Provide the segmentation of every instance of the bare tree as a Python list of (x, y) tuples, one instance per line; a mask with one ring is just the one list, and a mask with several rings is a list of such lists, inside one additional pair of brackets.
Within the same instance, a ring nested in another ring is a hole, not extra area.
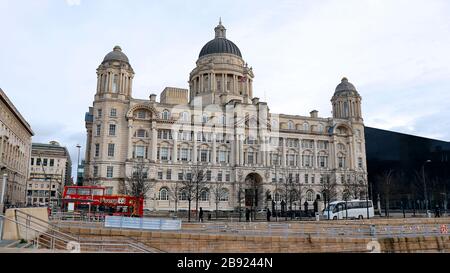
[[(321, 191), (323, 195), (325, 208), (333, 200), (337, 197), (337, 183), (334, 175), (328, 173), (322, 176), (321, 187)], [(328, 214), (328, 218), (330, 217)], [(329, 209), (328, 212), (329, 214)]]
[[(134, 162), (131, 176), (127, 177), (125, 181), (125, 189), (127, 194), (137, 199), (142, 198), (145, 200), (148, 192), (154, 187), (155, 181), (148, 178), (148, 168), (142, 159)], [(139, 206), (139, 202), (136, 202), (138, 206)]]
[(390, 196), (392, 188), (392, 183), (394, 179), (394, 171), (391, 169), (384, 171), (382, 174), (378, 175), (377, 179), (382, 186), (383, 193), (384, 193), (386, 217), (388, 217), (389, 216)]
[(194, 199), (196, 203), (196, 216), (198, 216), (198, 203), (200, 198), (200, 194), (203, 189), (207, 186), (207, 176), (204, 167), (197, 163), (190, 166), (187, 171), (184, 171), (183, 176), (182, 187), (186, 194), (188, 202), (188, 220), (190, 223), (191, 215), (191, 204)]
[(178, 204), (180, 191), (182, 190), (180, 187), (180, 183), (178, 180), (169, 187), (169, 194), (170, 198), (174, 201), (175, 205), (175, 216), (178, 216)]
[(216, 220), (218, 217), (218, 210), (219, 204), (226, 196), (227, 198), (228, 193), (224, 187), (225, 185), (225, 183), (220, 181), (215, 181), (217, 182), (212, 183), (210, 187), (211, 190), (214, 195), (215, 208)]
[[(297, 195), (296, 188), (296, 186), (293, 180), (292, 174), (289, 169), (285, 168), (283, 168), (281, 172), (282, 172), (282, 181), (281, 185), (285, 203), (286, 205), (286, 209), (287, 211), (287, 206), (289, 202), (289, 209), (291, 212), (293, 202), (295, 199)], [(285, 215), (286, 221), (287, 219), (287, 212)]]

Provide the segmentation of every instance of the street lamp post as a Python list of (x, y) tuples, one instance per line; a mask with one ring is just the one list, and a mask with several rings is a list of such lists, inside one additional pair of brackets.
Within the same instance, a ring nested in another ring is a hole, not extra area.
[(431, 162), (431, 160), (427, 160), (423, 163), (422, 168), (422, 173), (423, 181), (424, 191), (425, 203), (426, 213), (428, 213), (428, 198), (426, 185), (425, 176), (425, 166), (426, 164)]
[(7, 181), (8, 175), (9, 174), (5, 173), (3, 175), (2, 191), (1, 195), (0, 200), (1, 209), (0, 214), (3, 214), (4, 202), (4, 196), (5, 194)]

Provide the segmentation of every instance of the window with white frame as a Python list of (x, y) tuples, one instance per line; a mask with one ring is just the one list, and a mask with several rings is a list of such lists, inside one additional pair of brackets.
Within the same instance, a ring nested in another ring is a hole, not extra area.
[(169, 200), (169, 196), (168, 189), (166, 188), (161, 188), (159, 191), (159, 200), (163, 201), (167, 201)]
[(309, 130), (309, 124), (305, 122), (303, 125), (303, 131), (308, 132)]
[(189, 113), (187, 112), (182, 112), (180, 115), (180, 117), (181, 121), (186, 122), (188, 122), (190, 120), (189, 115)]
[(307, 174), (304, 175), (304, 180), (306, 184), (309, 183), (309, 175)]
[(102, 109), (97, 109), (97, 117), (100, 118), (102, 117)]
[(113, 173), (114, 169), (113, 166), (107, 166), (107, 178), (113, 178)]
[(189, 159), (189, 149), (185, 148), (182, 148), (180, 151), (180, 160), (183, 161), (188, 161)]
[(200, 194), (200, 201), (206, 202), (204, 201), (209, 201), (209, 190), (205, 188), (205, 189), (202, 190)]
[(323, 150), (327, 150), (328, 148), (328, 143), (329, 145), (328, 141), (324, 141), (321, 140), (317, 141), (317, 148)]
[(229, 201), (229, 193), (228, 189), (224, 188), (222, 188), (221, 191), (219, 201), (220, 201), (224, 202)]
[(218, 162), (221, 163), (227, 163), (227, 151), (221, 150), (219, 150), (218, 157)]
[(307, 149), (313, 149), (314, 145), (314, 140), (311, 140), (306, 139), (302, 140), (302, 148)]
[(165, 120), (169, 120), (170, 116), (170, 112), (168, 110), (164, 110), (162, 113), (162, 119)]
[(328, 156), (324, 155), (319, 155), (318, 158), (318, 164), (320, 168), (327, 168), (328, 164)]
[[(97, 157), (99, 157), (100, 153), (100, 144), (96, 143), (95, 146), (95, 152), (94, 156)], [(40, 160), (38, 157), (37, 164), (38, 165), (40, 165)]]
[(226, 179), (225, 177), (226, 182), (229, 182), (230, 180), (231, 175), (230, 172), (226, 172)]
[(101, 134), (101, 124), (97, 124), (96, 127), (96, 136), (100, 136)]
[(363, 159), (364, 158), (360, 157), (358, 159), (358, 166), (359, 168), (363, 168)]
[(178, 199), (181, 201), (187, 201), (188, 199), (188, 194), (187, 190), (183, 189), (179, 192), (178, 197)]
[(218, 182), (222, 182), (223, 176), (223, 172), (222, 171), (218, 171), (217, 176), (217, 180)]
[(113, 77), (112, 90), (113, 93), (117, 93), (118, 91), (118, 89), (119, 79), (117, 74), (116, 73)]
[(320, 123), (318, 126), (318, 132), (323, 133), (324, 131), (324, 125)]
[(203, 162), (208, 162), (208, 150), (202, 149), (200, 151), (200, 161)]
[(158, 139), (160, 139), (171, 140), (172, 138), (172, 131), (170, 130), (158, 130)]
[(115, 144), (111, 143), (109, 143), (108, 146), (108, 156), (110, 157), (114, 157), (115, 151)]
[(169, 160), (169, 148), (165, 147), (161, 147), (160, 150), (160, 160)]
[(288, 154), (287, 157), (287, 162), (289, 166), (295, 166), (295, 154)]
[(294, 123), (292, 121), (288, 121), (287, 126), (288, 124), (288, 129), (291, 130), (296, 129), (294, 127)]
[(113, 117), (117, 117), (117, 109), (113, 108), (110, 110), (110, 116)]
[(143, 129), (139, 129), (138, 131), (137, 129), (136, 136), (136, 137), (140, 138), (144, 138), (147, 137), (146, 131)]
[(141, 145), (136, 145), (135, 148), (135, 158), (144, 158), (145, 156), (145, 146)]
[(208, 123), (208, 121), (209, 119), (207, 114), (203, 114), (202, 117), (202, 123)]
[(109, 136), (115, 136), (116, 134), (116, 125), (114, 124), (110, 124), (109, 127)]
[(94, 177), (98, 177), (98, 166), (94, 166), (93, 171), (93, 175)]
[(312, 167), (313, 160), (313, 156), (311, 155), (306, 154), (307, 155), (303, 154), (305, 155), (302, 155), (302, 159), (303, 167)]

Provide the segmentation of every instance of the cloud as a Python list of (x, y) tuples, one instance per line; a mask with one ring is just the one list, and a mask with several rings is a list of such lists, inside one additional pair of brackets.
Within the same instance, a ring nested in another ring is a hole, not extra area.
[(77, 6), (81, 4), (81, 0), (65, 0), (67, 5), (72, 6)]

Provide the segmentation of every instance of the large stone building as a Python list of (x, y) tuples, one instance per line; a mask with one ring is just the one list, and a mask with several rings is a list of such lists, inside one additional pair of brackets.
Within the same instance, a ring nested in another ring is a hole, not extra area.
[(27, 183), (27, 204), (33, 206), (44, 206), (49, 204), (49, 202), (56, 203), (58, 199), (60, 199), (63, 192), (63, 186), (72, 184), (71, 176), (72, 164), (69, 152), (66, 147), (62, 147), (57, 141), (52, 141), (48, 144), (34, 143), (32, 145), (31, 160), (29, 161), (30, 173), (29, 179)]
[(4, 202), (6, 206), (12, 205), (17, 206), (21, 206), (25, 204), (26, 200), (26, 182), (29, 173), (28, 166), (31, 150), (31, 138), (34, 134), (30, 126), (15, 107), (3, 91), (0, 88), (0, 122), (1, 126), (0, 131), (0, 173), (2, 176), (0, 180), (0, 194), (2, 194), (3, 184), (3, 175), (7, 174), (4, 196)]
[[(304, 204), (305, 198), (312, 207), (313, 201), (325, 191), (329, 184), (338, 185), (328, 189), (332, 198), (342, 198), (346, 183), (353, 181), (360, 186), (357, 195), (364, 195), (367, 181), (363, 118), (361, 114), (361, 98), (354, 86), (345, 77), (331, 96), (333, 117), (321, 118), (315, 110), (308, 116), (277, 114), (270, 112), (268, 104), (253, 96), (254, 71), (244, 60), (238, 47), (226, 37), (226, 28), (220, 23), (215, 29), (215, 37), (202, 48), (195, 67), (189, 75), (189, 89), (168, 87), (163, 90), (158, 103), (156, 94), (151, 94), (148, 100), (134, 99), (132, 95), (134, 71), (128, 58), (117, 45), (104, 59), (97, 70), (98, 81), (94, 102), (85, 117), (87, 132), (85, 176), (87, 181), (98, 183), (108, 187), (110, 193), (124, 192), (127, 177), (131, 177), (137, 161), (143, 161), (148, 170), (147, 177), (154, 185), (147, 197), (145, 204), (147, 208), (159, 210), (174, 210), (176, 202), (178, 210), (184, 210), (189, 206), (183, 189), (173, 195), (175, 185), (188, 178), (199, 165), (204, 171), (209, 184), (201, 193), (199, 206), (206, 210), (215, 210), (216, 197), (220, 195), (218, 206), (220, 210), (232, 210), (238, 207), (238, 198), (243, 206), (266, 207), (272, 199), (278, 202), (289, 199), (284, 190), (285, 180), (294, 183), (301, 194), (300, 198), (294, 197), (295, 205)], [(224, 188), (218, 194), (209, 187), (218, 184)], [(244, 198), (239, 197), (239, 192), (243, 192)]]

